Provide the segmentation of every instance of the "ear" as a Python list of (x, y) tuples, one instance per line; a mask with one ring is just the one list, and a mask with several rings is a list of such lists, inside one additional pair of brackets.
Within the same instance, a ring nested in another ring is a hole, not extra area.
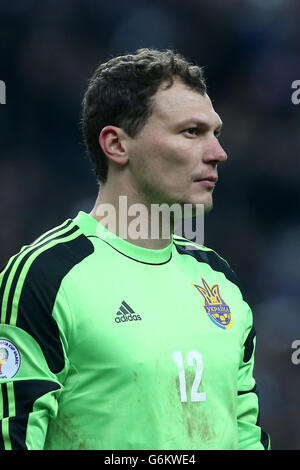
[(125, 133), (121, 128), (114, 126), (105, 126), (102, 130), (99, 136), (99, 143), (103, 151), (109, 159), (120, 165), (124, 165), (128, 162), (128, 157), (124, 143), (125, 137)]

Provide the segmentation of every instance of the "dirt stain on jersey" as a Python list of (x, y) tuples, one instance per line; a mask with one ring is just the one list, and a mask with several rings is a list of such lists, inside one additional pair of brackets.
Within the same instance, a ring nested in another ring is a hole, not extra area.
[(46, 448), (53, 448), (53, 443), (60, 443), (54, 449), (61, 450), (89, 450), (90, 448), (87, 441), (80, 435), (80, 431), (77, 426), (75, 426), (71, 416), (64, 414), (60, 414), (50, 425), (46, 440)]
[[(188, 401), (182, 402), (180, 398), (180, 392), (179, 376), (176, 377), (176, 385), (178, 392), (178, 398), (181, 402), (181, 416), (184, 427), (185, 427), (190, 441), (193, 446), (200, 442), (204, 442), (208, 443), (208, 441), (214, 440), (216, 436), (211, 418), (209, 420), (206, 414), (205, 405), (205, 401), (192, 401), (191, 392), (193, 387), (195, 387), (195, 372), (193, 371), (186, 370), (185, 373), (187, 400)], [(205, 382), (202, 377), (201, 383), (196, 392), (204, 392), (205, 387), (204, 384)]]

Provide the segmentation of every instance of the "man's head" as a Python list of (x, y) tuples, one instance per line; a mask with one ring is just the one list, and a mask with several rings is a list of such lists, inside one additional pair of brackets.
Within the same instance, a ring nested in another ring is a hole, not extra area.
[(107, 62), (99, 65), (90, 81), (82, 103), (82, 128), (88, 150), (95, 168), (96, 175), (99, 181), (105, 183), (107, 176), (108, 162), (105, 154), (99, 144), (99, 135), (104, 126), (111, 125), (120, 127), (131, 137), (135, 137), (145, 124), (153, 109), (153, 97), (162, 83), (167, 82), (170, 87), (174, 78), (178, 78), (192, 89), (204, 94), (206, 90), (202, 69), (191, 65), (181, 56), (171, 51), (162, 51), (146, 49), (141, 49), (135, 54), (126, 55), (113, 58)]
[(187, 203), (204, 203), (208, 209), (211, 205), (211, 195), (214, 181), (198, 181), (204, 178), (217, 179), (216, 165), (227, 158), (216, 137), (221, 125), (221, 120), (214, 110), (207, 94), (202, 68), (188, 63), (182, 56), (170, 51), (164, 51), (141, 49), (134, 54), (117, 57), (99, 66), (91, 79), (83, 101), (82, 126), (85, 139), (99, 182), (106, 183), (110, 170), (115, 176), (117, 171), (126, 171), (127, 182), (138, 194), (145, 193), (145, 198), (154, 203), (172, 202)]

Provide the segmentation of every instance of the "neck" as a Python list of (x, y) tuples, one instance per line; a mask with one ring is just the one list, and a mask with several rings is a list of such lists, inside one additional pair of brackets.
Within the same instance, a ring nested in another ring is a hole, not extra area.
[(174, 223), (170, 218), (170, 213), (167, 211), (161, 214), (157, 209), (158, 205), (152, 204), (135, 191), (128, 191), (128, 187), (122, 192), (122, 186), (118, 186), (118, 192), (115, 187), (111, 188), (107, 182), (99, 192), (93, 208), (90, 215), (107, 228), (109, 231), (135, 245), (145, 248), (157, 250), (165, 248), (171, 243)]

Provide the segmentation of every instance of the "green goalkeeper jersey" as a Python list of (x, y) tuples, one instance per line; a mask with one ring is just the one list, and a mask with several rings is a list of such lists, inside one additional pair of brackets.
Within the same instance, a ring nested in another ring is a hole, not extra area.
[(171, 244), (164, 249), (152, 250), (136, 246), (112, 234), (88, 214), (81, 211), (74, 220), (70, 219), (42, 236), (10, 259), (1, 275), (0, 294), (1, 317), (0, 332), (0, 449), (27, 449), (78, 450), (87, 449), (132, 450), (269, 449), (269, 437), (258, 424), (259, 404), (255, 381), (253, 377), (255, 334), (251, 310), (243, 298), (234, 275), (228, 264), (213, 251), (174, 235)]

